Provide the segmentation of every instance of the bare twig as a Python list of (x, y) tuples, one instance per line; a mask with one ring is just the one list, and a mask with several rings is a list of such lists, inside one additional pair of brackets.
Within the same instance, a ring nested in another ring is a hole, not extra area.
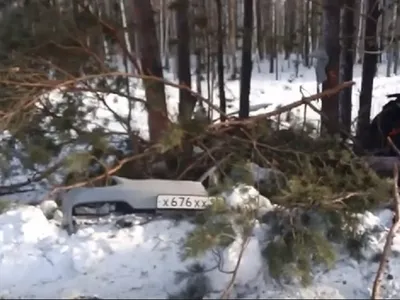
[(237, 262), (233, 271), (231, 279), (221, 295), (220, 299), (229, 299), (230, 295), (230, 293), (235, 282), (237, 275), (241, 262), (243, 256), (246, 248), (249, 242), (250, 237), (248, 236), (246, 236), (242, 242), (242, 244)]

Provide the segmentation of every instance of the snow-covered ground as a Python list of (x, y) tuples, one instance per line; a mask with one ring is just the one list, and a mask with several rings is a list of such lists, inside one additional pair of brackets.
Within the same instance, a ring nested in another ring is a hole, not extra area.
[[(176, 282), (178, 272), (185, 272), (196, 262), (202, 264), (206, 270), (213, 270), (205, 273), (211, 284), (211, 290), (207, 298), (219, 297), (228, 285), (240, 254), (242, 240), (239, 238), (222, 253), (222, 259), (218, 259), (210, 252), (197, 259), (182, 260), (183, 242), (194, 225), (184, 220), (179, 221), (163, 219), (155, 220), (143, 225), (137, 225), (127, 228), (118, 228), (113, 222), (109, 222), (80, 228), (76, 234), (70, 236), (63, 230), (58, 227), (56, 221), (48, 220), (38, 206), (23, 206), (0, 215), (0, 297), (23, 298), (68, 298), (78, 296), (95, 296), (103, 298), (152, 298), (163, 299), (180, 291), (188, 279), (180, 283)], [(366, 259), (359, 262), (345, 254), (340, 255), (334, 267), (330, 270), (319, 268), (315, 269), (313, 285), (305, 288), (298, 284), (277, 284), (268, 274), (268, 270), (261, 255), (261, 251), (264, 239), (265, 224), (257, 223), (244, 251), (231, 297), (248, 298), (330, 298), (367, 299), (378, 267), (376, 256), (382, 250), (392, 213), (386, 210), (377, 214), (367, 213), (363, 218), (364, 229), (373, 229), (375, 233), (371, 237), (364, 251)], [(400, 237), (394, 240), (394, 253), (390, 259), (383, 283), (383, 297), (394, 299), (400, 297), (400, 257)], [(231, 194), (231, 202), (237, 201), (242, 189)]]
[[(177, 292), (184, 283), (176, 284), (176, 272), (183, 271), (196, 261), (192, 259), (182, 261), (182, 242), (194, 225), (186, 221), (177, 221), (158, 219), (145, 224), (119, 229), (112, 222), (82, 228), (75, 234), (70, 236), (57, 226), (56, 221), (47, 219), (39, 207), (31, 206), (20, 206), (0, 215), (0, 297), (41, 298), (72, 297), (78, 295), (96, 295), (102, 298), (157, 298), (164, 299)], [(257, 224), (244, 253), (231, 297), (250, 298), (368, 298), (378, 264), (372, 259), (383, 247), (392, 215), (390, 211), (366, 213), (363, 224), (367, 228), (375, 228), (366, 251), (367, 259), (358, 263), (347, 254), (341, 254), (332, 270), (316, 269), (313, 284), (305, 289), (297, 284), (283, 285), (277, 283), (269, 276), (261, 255), (263, 224)], [(301, 98), (300, 87), (307, 93), (312, 94), (316, 91), (314, 69), (300, 69), (298, 79), (282, 65), (279, 82), (275, 80), (275, 74), (260, 72), (254, 68), (250, 99), (252, 105), (271, 103), (270, 107), (256, 112), (261, 113), (271, 110), (279, 104), (287, 104)], [(215, 257), (210, 252), (198, 259), (208, 269), (214, 269), (206, 274), (212, 284), (212, 292), (209, 297), (219, 297), (233, 275), (225, 273), (234, 269), (239, 256), (241, 242), (239, 238), (223, 252), (223, 272), (215, 268)], [(400, 235), (394, 239), (394, 253), (390, 259), (383, 286), (384, 298), (400, 298)], [(386, 94), (400, 92), (400, 76), (383, 77), (385, 66), (381, 66), (375, 79), (372, 109), (372, 116), (378, 113), (382, 105), (386, 103)], [(227, 97), (236, 101), (230, 102), (229, 112), (238, 110), (239, 81), (226, 82)], [(357, 115), (361, 67), (355, 66), (355, 84), (353, 88), (353, 117)], [(168, 103), (172, 116), (177, 112), (178, 90), (167, 87)], [(146, 115), (138, 109), (134, 114), (135, 124), (145, 136), (147, 130)], [(127, 105), (122, 98), (115, 102), (110, 98), (110, 104), (117, 113), (125, 114)], [(99, 110), (98, 117), (107, 117), (108, 112)], [(312, 112), (308, 111), (308, 118), (319, 118)], [(113, 122), (111, 130), (122, 130)], [(143, 93), (138, 87), (137, 96)], [(298, 110), (297, 115), (302, 116), (302, 112)], [(269, 70), (264, 65), (261, 70)]]

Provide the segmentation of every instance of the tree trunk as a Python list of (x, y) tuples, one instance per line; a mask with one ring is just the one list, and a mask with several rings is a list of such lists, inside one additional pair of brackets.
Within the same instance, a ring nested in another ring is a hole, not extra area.
[(386, 34), (385, 29), (386, 9), (385, 10), (386, 4), (386, 0), (382, 0), (382, 5), (383, 9), (381, 13), (381, 18), (380, 37), (379, 36), (380, 43), (380, 49), (379, 58), (378, 56), (379, 63), (382, 63), (382, 55), (385, 48), (385, 38)]
[(320, 35), (318, 30), (318, 26), (319, 22), (318, 23), (319, 17), (319, 4), (314, 1), (311, 1), (311, 31), (311, 45), (312, 51), (316, 50), (318, 47), (318, 40)]
[(309, 57), (310, 49), (310, 38), (309, 34), (310, 20), (310, 8), (311, 2), (310, 0), (306, 0), (305, 7), (305, 15), (304, 34), (304, 49), (303, 53), (304, 57), (304, 63), (306, 67), (310, 67), (310, 61)]
[(244, 6), (243, 33), (242, 58), (241, 70), (240, 87), (240, 105), (239, 118), (247, 118), (249, 115), (249, 110), (250, 106), (249, 102), (249, 98), (251, 83), (252, 61), (252, 45), (253, 23), (253, 0), (245, 0), (243, 6)]
[(226, 102), (224, 82), (224, 59), (223, 42), (224, 44), (222, 17), (222, 5), (221, 0), (216, 0), (218, 25), (217, 32), (217, 41), (218, 45), (217, 54), (218, 78), (219, 93), (220, 103), (220, 110), (225, 114), (221, 114), (220, 118), (222, 122), (225, 120), (226, 108)]
[(274, 3), (274, 10), (273, 8), (274, 16), (274, 27), (273, 25), (274, 30), (273, 32), (274, 36), (273, 40), (275, 64), (275, 75), (277, 81), (279, 78), (279, 71), (278, 64), (279, 66), (278, 57), (279, 49), (278, 30), (278, 4), (276, 0)]
[(256, 11), (257, 25), (256, 29), (257, 41), (257, 46), (260, 60), (263, 60), (264, 58), (264, 47), (262, 29), (262, 22), (261, 5), (261, 1), (263, 0), (256, 0)]
[[(140, 54), (141, 70), (142, 74), (163, 79), (163, 73), (159, 50), (159, 45), (157, 39), (157, 31), (155, 22), (153, 16), (153, 10), (150, 1), (134, 0), (134, 4), (133, 6), (135, 18), (137, 23), (138, 35), (140, 47)], [(149, 133), (151, 142), (158, 142), (161, 138), (169, 125), (169, 121), (167, 113), (164, 85), (164, 82), (148, 79), (143, 80), (148, 107), (148, 119)]]
[(360, 13), (358, 29), (358, 39), (357, 43), (358, 47), (358, 58), (357, 63), (363, 63), (363, 55), (364, 47), (363, 47), (365, 40), (365, 34), (366, 18), (363, 16), (367, 14), (366, 7), (366, 1), (369, 1), (367, 0), (360, 0), (359, 13)]
[(397, 74), (398, 65), (399, 57), (399, 47), (400, 27), (400, 1), (397, 1), (395, 4), (396, 8), (395, 12), (396, 16), (396, 21), (394, 25), (395, 27), (395, 35), (393, 51), (394, 55), (393, 60), (394, 58), (393, 72), (396, 76)]
[(135, 43), (136, 39), (135, 40), (136, 33), (136, 29), (134, 24), (134, 20), (132, 14), (128, 12), (131, 12), (133, 8), (133, 4), (132, 1), (124, 0), (125, 11), (126, 15), (126, 20), (128, 40), (130, 44), (130, 51), (133, 51), (136, 47)]
[(289, 12), (289, 8), (288, 1), (285, 1), (284, 4), (284, 34), (283, 39), (284, 55), (284, 59), (287, 60), (289, 59), (290, 53), (290, 40), (289, 38), (290, 34), (289, 25), (290, 21)]
[(296, 29), (297, 37), (296, 41), (299, 43), (295, 46), (297, 46), (297, 50), (296, 52), (300, 55), (304, 65), (304, 52), (303, 54), (304, 46), (304, 42), (305, 38), (304, 33), (304, 28), (305, 20), (304, 16), (305, 10), (304, 1), (295, 1), (299, 3), (298, 4), (296, 8), (296, 12), (298, 16), (297, 21)]
[(378, 55), (377, 32), (377, 26), (380, 12), (379, 7), (379, 0), (367, 0), (367, 16), (365, 22), (365, 28), (364, 49), (362, 75), (361, 90), (360, 95), (357, 128), (357, 137), (361, 142), (362, 146), (366, 144), (368, 137), (367, 130), (369, 126), (370, 122), (371, 105), (373, 84), (377, 66)]
[[(386, 56), (387, 60), (386, 71), (386, 75), (388, 78), (391, 74), (392, 70), (393, 57), (394, 51), (393, 42), (395, 38), (395, 32), (397, 20), (397, 7), (396, 3), (393, 3), (393, 6), (390, 13), (392, 14), (389, 23), (388, 21), (387, 27), (388, 37), (386, 41), (388, 44), (386, 48)], [(388, 20), (389, 12), (386, 19)]]
[(237, 62), (236, 58), (237, 46), (237, 0), (230, 0), (228, 4), (229, 6), (229, 35), (230, 53), (232, 61), (232, 73), (230, 77), (231, 80), (236, 80), (238, 72)]
[(270, 29), (269, 42), (269, 73), (272, 74), (274, 73), (274, 65), (275, 49), (275, 45), (276, 41), (274, 39), (274, 23), (275, 25), (274, 18), (274, 13), (275, 15), (274, 8), (274, 4), (272, 1), (268, 1), (268, 17), (270, 20), (269, 25)]
[[(191, 88), (190, 55), (190, 51), (189, 47), (190, 43), (190, 37), (188, 17), (189, 5), (188, 0), (176, 0), (176, 19), (177, 37), (178, 71), (178, 76), (179, 84), (186, 87)], [(181, 88), (179, 91), (179, 119), (181, 123), (191, 119), (196, 103), (196, 98), (186, 89)]]
[[(326, 67), (326, 80), (323, 82), (322, 87), (323, 91), (333, 88), (339, 84), (339, 72), (340, 50), (339, 38), (340, 34), (340, 4), (338, 1), (324, 0), (323, 4), (324, 22), (324, 40), (325, 50), (328, 56), (329, 61)], [(329, 134), (335, 134), (338, 130), (339, 106), (338, 95), (334, 95), (322, 98), (322, 112), (326, 115), (328, 120), (323, 118), (321, 121), (321, 132), (326, 132)]]
[[(342, 39), (343, 41), (341, 53), (342, 57), (342, 67), (341, 65), (342, 76), (341, 81), (349, 81), (353, 80), (353, 70), (354, 60), (353, 51), (355, 50), (354, 43), (356, 36), (354, 13), (355, 9), (355, 5), (354, 0), (344, 0), (344, 9), (342, 23)], [(339, 106), (340, 120), (343, 127), (348, 133), (351, 133), (352, 100), (352, 89), (351, 87), (344, 90), (340, 93), (339, 101)]]

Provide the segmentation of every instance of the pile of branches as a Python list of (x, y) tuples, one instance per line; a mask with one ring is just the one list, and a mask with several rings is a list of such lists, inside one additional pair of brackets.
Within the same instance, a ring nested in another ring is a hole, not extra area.
[[(311, 126), (305, 122), (285, 129), (280, 129), (279, 116), (301, 105), (305, 105), (325, 117), (312, 103), (312, 101), (337, 93), (353, 84), (353, 82), (346, 82), (334, 89), (302, 99), (268, 113), (241, 120), (233, 118), (209, 125), (195, 120), (183, 125), (172, 125), (162, 141), (154, 146), (140, 140), (141, 148), (132, 153), (119, 158), (110, 169), (103, 168), (86, 181), (69, 182), (63, 189), (96, 183), (103, 185), (111, 174), (134, 179), (156, 178), (187, 180), (197, 180), (210, 169), (215, 168), (223, 181), (230, 185), (237, 183), (232, 181), (232, 174), (239, 169), (244, 173), (249, 173), (248, 163), (252, 162), (264, 168), (274, 169), (285, 176), (284, 185), (273, 189), (266, 182), (264, 186), (258, 186), (259, 190), (274, 201), (287, 207), (317, 207), (329, 210), (364, 211), (387, 199), (391, 188), (388, 181), (379, 177), (365, 162), (362, 158), (356, 156), (348, 146), (335, 137), (322, 137), (310, 133)], [(245, 175), (237, 180), (246, 181)], [(222, 188), (227, 186), (222, 184)]]
[[(210, 124), (197, 120), (192, 120), (186, 124), (172, 124), (165, 136), (158, 144), (152, 145), (138, 137), (131, 137), (129, 143), (134, 138), (136, 147), (127, 153), (117, 153), (111, 149), (115, 159), (111, 167), (99, 163), (99, 159), (92, 159), (93, 166), (97, 165), (96, 171), (91, 173), (86, 170), (78, 176), (69, 176), (75, 180), (65, 182), (53, 191), (65, 190), (73, 187), (110, 184), (109, 177), (115, 175), (133, 179), (156, 178), (187, 180), (198, 180), (211, 169), (216, 169), (220, 178), (220, 185), (213, 187), (223, 189), (243, 182), (256, 185), (260, 193), (268, 197), (272, 202), (285, 209), (284, 216), (289, 218), (291, 226), (294, 219), (291, 211), (297, 211), (302, 223), (307, 212), (315, 212), (331, 216), (328, 220), (332, 220), (338, 216), (349, 216), (382, 206), (390, 199), (392, 186), (390, 181), (377, 175), (364, 158), (356, 156), (342, 138), (327, 136), (319, 136), (306, 121), (284, 129), (279, 124), (280, 116), (299, 106), (304, 105), (319, 114), (323, 118), (327, 118), (311, 102), (337, 93), (353, 84), (353, 82), (346, 82), (333, 89), (302, 99), (268, 113), (255, 116), (243, 120), (231, 118), (223, 122)], [(316, 238), (308, 232), (308, 224), (294, 230), (290, 226), (282, 239), (284, 246), (278, 245), (276, 253), (282, 254), (283, 249), (292, 249), (293, 241), (289, 244), (285, 238), (290, 237), (294, 238), (296, 243), (304, 243), (295, 238), (307, 237), (314, 243)], [(255, 181), (249, 168), (251, 162), (265, 169), (273, 170), (273, 174), (279, 174), (278, 184), (273, 186), (270, 179), (265, 181)], [(61, 165), (55, 165), (23, 183), (4, 189), (5, 194), (15, 188), (20, 188), (41, 180), (58, 169)], [(352, 139), (347, 133), (340, 129), (340, 133)], [(102, 157), (110, 154), (100, 150)], [(273, 249), (268, 247), (268, 257)], [(293, 234), (294, 231), (303, 233), (303, 235)]]
[[(79, 176), (70, 176), (55, 191), (81, 186), (110, 184), (109, 177), (115, 175), (133, 179), (156, 178), (188, 180), (197, 180), (211, 168), (216, 168), (224, 180), (231, 177), (233, 169), (246, 169), (248, 162), (255, 163), (264, 168), (270, 168), (281, 172), (286, 178), (284, 187), (278, 190), (267, 187), (258, 187), (263, 193), (281, 203), (296, 206), (321, 205), (321, 197), (323, 193), (322, 201), (334, 209), (341, 207), (348, 210), (348, 206), (358, 205), (359, 201), (353, 201), (354, 198), (366, 199), (367, 203), (375, 203), (379, 193), (382, 199), (382, 191), (387, 188), (368, 166), (335, 138), (323, 138), (309, 132), (310, 125), (305, 122), (290, 128), (280, 129), (279, 122), (281, 115), (289, 112), (299, 106), (304, 105), (324, 117), (320, 110), (313, 105), (312, 101), (333, 95), (350, 86), (354, 82), (346, 82), (333, 89), (302, 99), (268, 113), (255, 116), (242, 120), (231, 118), (223, 122), (211, 124), (196, 120), (181, 125), (172, 124), (164, 139), (155, 145), (151, 145), (137, 137), (134, 143), (138, 146), (131, 151), (122, 155), (112, 151), (115, 159), (111, 167), (100, 163), (98, 157), (91, 160), (94, 165), (99, 164), (95, 172), (77, 172)], [(4, 193), (29, 185), (42, 179), (60, 166), (56, 164), (35, 177), (13, 187), (4, 188)], [(307, 199), (308, 203), (299, 203), (300, 199)], [(100, 153), (104, 158), (111, 153)], [(295, 194), (302, 193), (302, 198)], [(317, 192), (313, 196), (310, 191)], [(229, 184), (235, 183), (229, 180)], [(316, 186), (311, 187), (316, 182)]]

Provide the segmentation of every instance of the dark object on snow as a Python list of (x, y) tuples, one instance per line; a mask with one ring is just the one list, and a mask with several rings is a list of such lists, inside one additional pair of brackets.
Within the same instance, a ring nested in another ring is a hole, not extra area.
[(386, 96), (389, 98), (396, 98), (384, 105), (382, 110), (372, 121), (369, 128), (369, 136), (370, 138), (366, 141), (364, 146), (367, 151), (371, 151), (374, 155), (383, 156), (396, 156), (398, 155), (391, 145), (389, 143), (387, 139), (389, 137), (391, 138), (396, 147), (400, 149), (400, 94), (391, 94)]
[(129, 228), (133, 226), (133, 222), (132, 220), (128, 220), (124, 218), (119, 218), (121, 219), (118, 219), (116, 223), (117, 227), (122, 228)]

